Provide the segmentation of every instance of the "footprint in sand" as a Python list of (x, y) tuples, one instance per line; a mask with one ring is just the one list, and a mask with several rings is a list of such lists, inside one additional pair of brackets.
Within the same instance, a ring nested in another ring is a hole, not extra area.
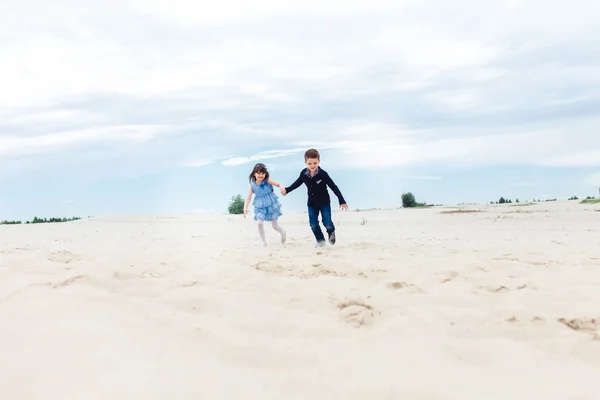
[(551, 265), (555, 261), (544, 262), (546, 261), (529, 261), (528, 263), (535, 266), (542, 267), (547, 267)]
[(396, 290), (403, 289), (407, 288), (411, 293), (422, 293), (423, 291), (419, 288), (412, 284), (405, 282), (401, 281), (397, 281), (395, 282), (391, 282), (386, 284), (386, 287), (390, 290)]
[(480, 286), (479, 288), (490, 292), (497, 293), (504, 293), (509, 291), (509, 288), (506, 287), (502, 285), (498, 286)]
[(451, 281), (458, 277), (458, 273), (454, 271), (451, 271), (449, 275), (441, 281), (443, 282), (441, 283), (446, 283)]
[(121, 290), (122, 286), (110, 282), (103, 279), (99, 279), (88, 275), (77, 275), (68, 278), (60, 282), (56, 283), (49, 282), (42, 284), (33, 284), (39, 286), (48, 286), (54, 289), (65, 288), (63, 287), (69, 286), (75, 283), (84, 284), (99, 290), (115, 293), (119, 292)]
[(519, 258), (518, 258), (511, 254), (504, 254), (498, 257), (492, 257), (493, 260), (505, 261), (509, 261), (518, 262), (520, 261)]
[(342, 277), (353, 275), (358, 276), (365, 277), (364, 274), (354, 272), (350, 272), (343, 269), (338, 270), (324, 266), (325, 265), (319, 263), (305, 264), (296, 264), (290, 261), (279, 261), (272, 260), (268, 261), (261, 261), (251, 266), (252, 268), (263, 272), (286, 277), (297, 277), (305, 279), (317, 278), (323, 275)]
[(356, 327), (367, 325), (373, 324), (376, 312), (373, 307), (360, 300), (347, 300), (338, 303), (337, 306), (340, 311), (341, 319), (347, 323)]
[[(73, 276), (62, 281), (57, 283), (48, 282), (42, 283), (33, 283), (27, 286), (30, 287), (49, 287), (53, 289), (55, 289), (65, 287), (70, 285), (76, 282), (77, 281), (84, 279), (88, 279), (88, 276), (84, 275), (76, 275), (78, 276)], [(13, 295), (19, 292), (22, 289), (20, 289), (16, 291)]]
[(387, 273), (388, 271), (388, 270), (380, 268), (373, 268), (371, 271), (371, 272), (376, 273)]
[(6, 249), (0, 250), (0, 254), (9, 254), (15, 251), (29, 251), (34, 250), (28, 246), (26, 247), (16, 247), (12, 249)]
[(65, 250), (61, 250), (61, 251), (54, 252), (49, 255), (47, 259), (51, 261), (67, 264), (72, 263), (70, 262), (81, 260), (78, 255)]
[(140, 275), (139, 278), (159, 278), (163, 275), (162, 274), (158, 272), (146, 271)]
[(138, 275), (132, 273), (117, 271), (112, 275), (116, 278), (120, 280), (126, 280), (133, 279), (138, 277)]
[(188, 281), (190, 282), (185, 282), (180, 285), (180, 287), (186, 288), (189, 287), (193, 287), (201, 284), (197, 281)]
[(74, 276), (67, 279), (61, 282), (54, 284), (50, 284), (51, 287), (55, 289), (58, 288), (67, 286), (81, 279), (85, 279), (87, 277), (84, 275), (77, 275), (79, 276)]
[(567, 319), (563, 318), (559, 318), (558, 321), (563, 324), (575, 331), (579, 331), (595, 335), (600, 325), (600, 320), (595, 318)]

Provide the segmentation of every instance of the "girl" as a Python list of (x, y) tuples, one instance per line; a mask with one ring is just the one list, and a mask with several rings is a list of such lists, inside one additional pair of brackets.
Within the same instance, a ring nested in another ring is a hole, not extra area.
[(279, 226), (278, 221), (279, 216), (283, 215), (281, 211), (279, 202), (277, 197), (273, 190), (273, 186), (282, 188), (279, 183), (270, 179), (269, 172), (264, 164), (258, 162), (254, 167), (249, 176), (250, 187), (248, 193), (244, 206), (244, 219), (248, 210), (248, 206), (253, 194), (256, 195), (253, 203), (255, 212), (254, 219), (258, 224), (258, 230), (263, 246), (267, 246), (265, 236), (264, 221), (270, 221), (273, 228), (281, 234), (281, 243), (284, 244), (286, 240), (286, 232)]

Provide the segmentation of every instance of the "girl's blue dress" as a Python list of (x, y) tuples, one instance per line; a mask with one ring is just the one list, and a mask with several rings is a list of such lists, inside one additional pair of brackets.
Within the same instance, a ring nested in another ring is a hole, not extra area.
[(254, 211), (255, 211), (254, 220), (273, 221), (278, 219), (282, 215), (281, 206), (276, 195), (273, 190), (273, 186), (265, 180), (259, 186), (253, 180), (251, 183), (252, 192), (256, 195), (253, 201)]

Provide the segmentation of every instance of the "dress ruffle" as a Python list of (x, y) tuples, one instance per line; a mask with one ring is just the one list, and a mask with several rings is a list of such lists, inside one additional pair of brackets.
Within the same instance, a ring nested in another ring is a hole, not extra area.
[(254, 220), (272, 221), (277, 219), (283, 215), (277, 195), (273, 191), (273, 186), (266, 182), (264, 182), (258, 185), (254, 182), (251, 183), (252, 190), (255, 195), (253, 202), (254, 210), (255, 211)]

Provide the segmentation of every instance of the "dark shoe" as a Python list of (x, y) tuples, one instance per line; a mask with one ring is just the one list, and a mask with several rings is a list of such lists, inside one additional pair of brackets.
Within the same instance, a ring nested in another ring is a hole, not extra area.
[(334, 245), (336, 241), (336, 239), (335, 232), (331, 232), (333, 233), (329, 233), (329, 241), (331, 245)]

